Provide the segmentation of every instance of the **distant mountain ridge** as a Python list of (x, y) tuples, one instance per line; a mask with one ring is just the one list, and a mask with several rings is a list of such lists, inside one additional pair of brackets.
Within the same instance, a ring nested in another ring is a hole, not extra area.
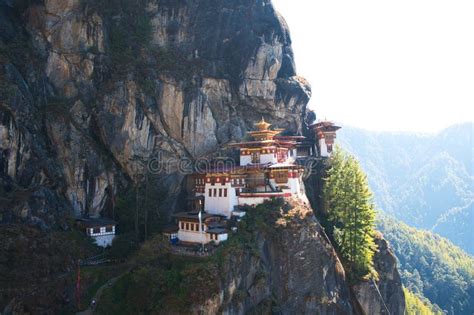
[(446, 239), (434, 233), (411, 227), (391, 217), (381, 213), (377, 221), (377, 227), (383, 234), (384, 238), (388, 240), (392, 249), (397, 257), (403, 285), (411, 291), (427, 298), (433, 303), (435, 303), (449, 314), (463, 314), (470, 315), (474, 313), (474, 257), (469, 255)]
[(474, 251), (474, 235), (470, 226), (474, 219), (474, 186), (473, 123), (465, 123), (452, 126), (436, 134), (427, 135), (414, 133), (372, 132), (348, 126), (344, 126), (338, 134), (338, 143), (358, 158), (367, 174), (371, 188), (374, 192), (375, 202), (380, 209), (413, 226), (430, 230), (446, 237), (472, 255)]

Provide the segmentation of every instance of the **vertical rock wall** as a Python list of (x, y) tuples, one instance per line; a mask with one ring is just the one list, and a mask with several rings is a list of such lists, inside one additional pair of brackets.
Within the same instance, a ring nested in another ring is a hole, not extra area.
[[(169, 159), (209, 157), (214, 155), (228, 142), (241, 139), (256, 120), (263, 116), (276, 126), (298, 133), (302, 132), (302, 120), (311, 89), (304, 79), (297, 77), (287, 26), (268, 0), (210, 1), (138, 1), (132, 8), (124, 1), (50, 0), (25, 2), (1, 0), (0, 5), (2, 19), (0, 73), (2, 80), (0, 111), (1, 157), (0, 163), (2, 186), (12, 204), (17, 204), (17, 192), (46, 189), (52, 197), (48, 202), (61, 204), (61, 210), (33, 205), (29, 198), (24, 199), (33, 212), (26, 217), (42, 213), (73, 213), (77, 215), (99, 216), (116, 194), (138, 179), (136, 157), (160, 156)], [(138, 23), (150, 36), (137, 48), (134, 41), (141, 41), (140, 34), (128, 34), (123, 25)], [(165, 202), (170, 212), (176, 195), (163, 186), (151, 188), (170, 197)], [(133, 59), (123, 59), (118, 47), (132, 47)], [(171, 168), (172, 187), (178, 187), (183, 177)], [(5, 218), (17, 218), (15, 209), (7, 208)], [(56, 222), (43, 215), (38, 217), (46, 226)], [(133, 15), (126, 13), (133, 9)]]

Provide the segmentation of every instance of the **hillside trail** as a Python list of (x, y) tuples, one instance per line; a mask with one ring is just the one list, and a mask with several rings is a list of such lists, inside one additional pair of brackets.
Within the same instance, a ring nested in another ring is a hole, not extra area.
[(99, 303), (101, 297), (104, 290), (109, 287), (113, 286), (120, 278), (130, 271), (129, 269), (121, 274), (108, 280), (107, 282), (98, 289), (93, 298), (96, 302), (94, 306), (93, 307), (90, 303), (89, 306), (86, 310), (80, 312), (76, 312), (76, 315), (90, 315), (94, 314), (95, 309)]

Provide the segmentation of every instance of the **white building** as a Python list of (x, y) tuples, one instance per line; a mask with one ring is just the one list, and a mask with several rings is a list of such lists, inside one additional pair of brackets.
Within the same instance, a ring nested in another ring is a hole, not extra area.
[[(291, 197), (305, 198), (304, 186), (302, 177), (304, 168), (297, 161), (316, 154), (313, 142), (304, 142), (305, 136), (279, 136), (282, 130), (269, 130), (270, 124), (262, 120), (255, 124), (258, 130), (247, 132), (253, 140), (229, 145), (239, 149), (240, 167), (224, 167), (209, 171), (204, 174), (197, 174), (193, 175), (192, 187), (195, 199), (199, 201), (198, 206), (192, 206), (192, 212), (179, 213), (174, 216), (178, 219), (178, 227), (177, 238), (182, 242), (206, 244), (213, 241), (219, 243), (226, 240), (228, 236), (225, 221), (232, 218), (241, 219), (245, 214), (239, 206), (260, 204), (267, 200), (278, 197), (287, 198)], [(340, 128), (328, 122), (312, 125), (319, 140), (318, 146), (321, 157), (328, 156), (332, 150), (336, 130)], [(202, 210), (203, 219), (200, 223), (198, 214)]]
[(331, 155), (336, 137), (336, 131), (342, 127), (336, 125), (330, 121), (321, 121), (311, 126), (315, 133), (318, 141), (319, 156), (324, 157), (328, 157)]
[(86, 235), (93, 239), (97, 246), (104, 247), (111, 246), (116, 234), (116, 222), (112, 220), (106, 219), (78, 219), (77, 221), (79, 226), (85, 229)]
[(173, 215), (178, 221), (178, 230), (177, 237), (180, 242), (206, 244), (213, 242), (217, 244), (228, 239), (228, 232), (226, 228), (226, 223), (221, 216), (217, 216), (207, 213), (201, 213), (201, 219), (199, 219), (199, 212), (183, 212), (181, 213), (177, 213)]

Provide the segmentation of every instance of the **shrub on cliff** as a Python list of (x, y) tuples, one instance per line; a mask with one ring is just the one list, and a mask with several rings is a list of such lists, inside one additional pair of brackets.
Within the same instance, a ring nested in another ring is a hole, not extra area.
[(371, 193), (369, 189), (367, 179), (356, 159), (338, 148), (330, 158), (330, 168), (328, 171), (324, 187), (324, 201), (327, 208), (328, 220), (331, 225), (329, 230), (343, 259), (351, 275), (356, 278), (360, 278), (370, 276), (377, 276), (373, 266), (373, 258), (376, 248), (374, 240), (375, 226), (375, 212)]
[(431, 304), (431, 302), (425, 298), (419, 296), (404, 287), (404, 292), (406, 303), (406, 315), (442, 315), (444, 314), (440, 308), (436, 305)]

